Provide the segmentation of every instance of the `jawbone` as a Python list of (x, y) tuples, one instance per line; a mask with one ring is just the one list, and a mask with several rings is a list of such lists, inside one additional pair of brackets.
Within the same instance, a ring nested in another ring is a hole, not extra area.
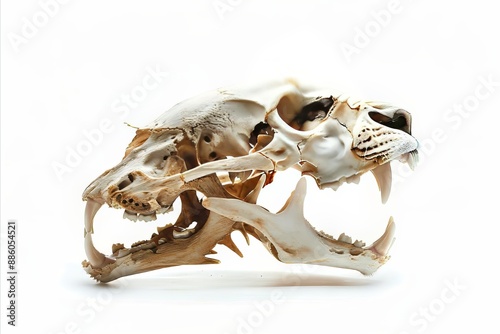
[(252, 204), (233, 199), (211, 198), (204, 199), (203, 204), (207, 209), (234, 220), (243, 222), (260, 231), (268, 240), (268, 250), (279, 260), (285, 263), (298, 263), (330, 266), (356, 270), (366, 275), (372, 274), (389, 259), (388, 252), (394, 240), (395, 226), (392, 216), (383, 235), (369, 247), (364, 248), (362, 242), (358, 241), (352, 242), (351, 238), (342, 233), (338, 240), (322, 232), (316, 231), (304, 217), (303, 209), (306, 192), (306, 179), (302, 177), (282, 209), (276, 215), (255, 204)]

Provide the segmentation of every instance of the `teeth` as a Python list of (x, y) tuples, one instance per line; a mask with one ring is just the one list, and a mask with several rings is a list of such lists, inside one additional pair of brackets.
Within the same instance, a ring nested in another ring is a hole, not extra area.
[(138, 219), (139, 221), (143, 221), (147, 222), (157, 220), (156, 213), (154, 213), (149, 215), (144, 215), (140, 214), (138, 215)]
[(377, 182), (379, 189), (381, 193), (381, 199), (382, 203), (386, 203), (390, 195), (392, 182), (392, 173), (391, 169), (390, 162), (389, 162), (375, 168), (371, 170)]
[(128, 211), (124, 211), (123, 216), (124, 219), (127, 219), (132, 221), (135, 222), (137, 221), (137, 215), (138, 214), (134, 213)]
[(105, 255), (98, 251), (94, 246), (92, 241), (93, 225), (93, 220), (96, 214), (102, 205), (102, 204), (88, 198), (85, 211), (85, 239), (84, 243), (86, 255), (92, 267), (97, 268), (101, 268), (110, 263), (114, 263), (114, 260), (105, 257)]
[(410, 152), (408, 158), (407, 157), (407, 162), (411, 170), (415, 170), (414, 169), (418, 163), (419, 160), (418, 151), (416, 150)]
[(354, 174), (356, 175), (353, 175), (347, 178), (346, 181), (349, 185), (351, 183), (358, 184), (359, 184), (360, 180), (360, 175), (358, 174)]
[(113, 244), (112, 247), (112, 252), (113, 254), (118, 251), (118, 250), (126, 248), (124, 246), (124, 244), (120, 243), (116, 243), (118, 244)]
[(184, 239), (189, 237), (196, 231), (193, 229), (186, 229), (182, 231), (178, 231), (174, 230), (173, 233), (173, 237), (176, 239)]
[(360, 240), (356, 240), (353, 244), (356, 248), (357, 247), (361, 248), (365, 246), (366, 244)]
[(371, 245), (368, 249), (382, 256), (386, 256), (388, 253), (394, 241), (395, 228), (395, 224), (393, 218), (394, 217), (390, 217), (388, 224), (384, 233), (380, 238)]
[(352, 242), (352, 238), (344, 233), (343, 233), (339, 236), (338, 241), (339, 241), (351, 244)]
[(400, 158), (399, 161), (403, 163), (407, 163), (410, 169), (413, 170), (414, 170), (419, 160), (418, 152), (417, 150), (413, 150), (413, 151), (403, 154)]
[(125, 256), (131, 253), (131, 250), (129, 249), (120, 249), (117, 254), (116, 257), (116, 258), (120, 258)]
[(164, 244), (167, 240), (166, 238), (162, 238), (158, 240), (158, 245), (160, 245)]
[(156, 246), (155, 242), (149, 242), (147, 243), (141, 244), (139, 247), (143, 250), (155, 248)]

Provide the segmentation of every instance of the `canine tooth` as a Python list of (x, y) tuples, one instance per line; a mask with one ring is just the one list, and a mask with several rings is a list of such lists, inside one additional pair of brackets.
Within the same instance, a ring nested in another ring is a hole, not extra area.
[(390, 162), (388, 162), (375, 168), (371, 170), (375, 178), (379, 188), (381, 195), (381, 199), (382, 203), (386, 203), (390, 195), (392, 182), (392, 172)]
[(138, 219), (139, 221), (143, 221), (147, 222), (156, 220), (156, 218), (157, 218), (155, 213), (147, 215), (138, 214)]
[(365, 246), (366, 245), (363, 241), (359, 240), (357, 240), (352, 244), (356, 247), (361, 248)]
[(352, 238), (344, 233), (343, 233), (339, 236), (338, 241), (339, 241), (351, 244), (352, 242)]
[(395, 228), (395, 224), (393, 218), (394, 217), (390, 217), (388, 224), (384, 233), (380, 238), (371, 245), (368, 249), (382, 256), (386, 256), (388, 253), (395, 239), (394, 240)]
[(173, 233), (173, 237), (176, 239), (184, 239), (189, 237), (193, 234), (195, 230), (193, 229), (186, 229), (182, 231), (178, 231), (174, 230)]
[(124, 219), (127, 219), (132, 221), (135, 222), (137, 221), (137, 214), (132, 212), (126, 211), (124, 211), (123, 216)]

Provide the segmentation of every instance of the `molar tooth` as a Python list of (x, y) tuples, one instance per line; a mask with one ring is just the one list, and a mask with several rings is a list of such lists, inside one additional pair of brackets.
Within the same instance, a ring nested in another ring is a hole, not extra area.
[(130, 253), (134, 253), (140, 250), (141, 250), (140, 246), (135, 246), (137, 247), (133, 247), (129, 249)]
[(138, 215), (138, 219), (139, 221), (143, 221), (147, 222), (156, 220), (156, 213), (152, 213), (154, 214), (145, 215), (141, 214)]
[(351, 244), (352, 242), (352, 238), (344, 233), (343, 233), (339, 236), (338, 241), (339, 241)]
[(339, 190), (338, 189), (341, 185), (341, 183), (337, 181), (333, 182), (330, 183), (326, 184), (325, 183), (325, 187), (327, 187), (333, 189), (335, 191)]
[(112, 245), (112, 252), (113, 254), (118, 251), (125, 248), (124, 246), (125, 245), (121, 243), (117, 243)]
[(356, 175), (353, 175), (347, 178), (346, 181), (349, 185), (351, 183), (358, 184), (359, 184), (360, 180), (360, 175), (358, 174), (354, 174)]
[(182, 231), (178, 231), (174, 230), (173, 233), (173, 237), (176, 239), (184, 239), (190, 237), (193, 233), (194, 235), (195, 230), (193, 229), (186, 229)]
[(130, 220), (134, 222), (138, 221), (137, 220), (137, 214), (132, 212), (127, 211), (125, 210), (123, 214), (123, 218), (126, 219)]
[(131, 253), (131, 250), (129, 249), (120, 249), (117, 254), (116, 257), (117, 258), (121, 258)]
[(141, 244), (139, 247), (143, 250), (155, 248), (156, 246), (157, 245), (153, 242), (149, 242), (147, 243)]
[(364, 247), (366, 244), (362, 241), (360, 240), (356, 240), (353, 244), (353, 246), (360, 248)]

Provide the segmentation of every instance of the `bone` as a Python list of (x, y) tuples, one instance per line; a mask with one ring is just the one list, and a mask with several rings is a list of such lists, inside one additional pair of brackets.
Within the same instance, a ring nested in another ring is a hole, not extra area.
[[(386, 244), (385, 237), (374, 244), (373, 248), (377, 253), (373, 252), (369, 249), (364, 249), (351, 244), (352, 239), (345, 236), (345, 242), (340, 242), (318, 233), (303, 216), (303, 206), (306, 189), (305, 179), (301, 178), (292, 194), (281, 210), (275, 214), (271, 213), (259, 206), (234, 199), (206, 198), (202, 204), (208, 209), (236, 221), (240, 221), (252, 226), (263, 234), (274, 247), (278, 260), (287, 263), (306, 263), (354, 269), (364, 274), (371, 274), (386, 261), (387, 257), (383, 254)], [(356, 256), (356, 261), (352, 261), (352, 256)]]
[[(364, 243), (344, 235), (337, 240), (326, 233), (317, 232), (304, 217), (303, 208), (306, 185), (302, 178), (280, 212), (272, 213), (257, 205), (260, 189), (271, 182), (274, 174), (293, 167), (308, 177), (313, 177), (319, 188), (337, 188), (346, 183), (358, 183), (360, 174), (373, 170), (384, 204), (389, 197), (391, 185), (390, 160), (399, 159), (413, 168), (416, 163), (418, 143), (410, 134), (410, 118), (403, 129), (391, 128), (384, 123), (386, 118), (394, 118), (393, 106), (370, 104), (330, 90), (318, 90), (290, 79), (203, 94), (175, 105), (152, 123), (137, 131), (121, 162), (101, 175), (84, 191), (83, 198), (88, 200), (85, 217), (85, 249), (90, 261), (84, 261), (84, 268), (99, 281), (109, 281), (119, 277), (176, 265), (218, 263), (216, 259), (206, 257), (220, 240), (240, 255), (229, 236), (237, 229), (248, 239), (247, 233), (260, 240), (273, 256), (286, 263), (307, 263), (355, 269), (365, 274), (372, 273), (388, 259), (386, 255), (391, 245), (394, 226), (390, 223), (385, 233), (369, 248), (364, 248)], [(105, 258), (92, 244), (93, 219), (101, 204), (127, 209), (123, 217), (135, 221), (151, 221), (158, 214), (169, 212), (179, 196), (184, 201), (175, 227), (158, 227), (159, 233), (146, 241), (133, 244), (129, 250), (115, 245), (112, 259)], [(198, 196), (185, 196), (188, 191), (203, 193), (207, 198), (202, 202), (211, 212), (201, 208)], [(191, 221), (201, 221), (195, 232), (187, 227)], [(374, 119), (370, 114), (375, 108), (379, 115)], [(318, 101), (335, 102), (321, 105)]]
[(371, 170), (377, 182), (381, 195), (381, 199), (382, 203), (386, 203), (389, 197), (391, 192), (392, 178), (392, 173), (391, 169), (390, 162), (389, 162), (375, 168)]
[(235, 158), (230, 160), (220, 160), (206, 163), (181, 174), (185, 183), (213, 173), (223, 170), (231, 172), (241, 172), (249, 170), (265, 170), (263, 171), (273, 170), (275, 167), (274, 163), (268, 158), (259, 153), (254, 153), (249, 155)]

